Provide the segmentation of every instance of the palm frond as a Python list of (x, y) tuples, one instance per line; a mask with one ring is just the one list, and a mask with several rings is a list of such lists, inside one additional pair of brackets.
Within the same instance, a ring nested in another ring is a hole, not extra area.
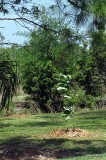
[(0, 64), (0, 73), (1, 89), (0, 89), (2, 92), (2, 97), (0, 107), (0, 109), (1, 111), (4, 107), (8, 106), (13, 96), (16, 91), (17, 81), (18, 83), (17, 79), (17, 76), (13, 69), (11, 62), (7, 61), (1, 61)]

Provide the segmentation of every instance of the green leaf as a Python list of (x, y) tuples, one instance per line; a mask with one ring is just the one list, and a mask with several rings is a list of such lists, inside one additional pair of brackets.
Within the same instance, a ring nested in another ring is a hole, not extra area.
[(63, 112), (65, 115), (68, 115), (72, 112), (68, 109)]

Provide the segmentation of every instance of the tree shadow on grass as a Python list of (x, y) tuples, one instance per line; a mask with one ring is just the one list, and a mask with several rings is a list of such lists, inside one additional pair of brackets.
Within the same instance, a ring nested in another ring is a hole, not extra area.
[(86, 112), (82, 112), (81, 115), (82, 116), (78, 119), (83, 119), (82, 115), (83, 116), (85, 117), (86, 115), (86, 119), (89, 120), (102, 119), (100, 120), (105, 119), (106, 119), (106, 110), (100, 110), (98, 111)]
[[(89, 125), (91, 124), (86, 125), (82, 125), (78, 124), (77, 127), (78, 128), (86, 129), (84, 128), (86, 128), (88, 130), (93, 129), (91, 130), (95, 130), (99, 132), (101, 130), (106, 130), (106, 124), (96, 124), (98, 125), (93, 124)], [(86, 126), (87, 127), (85, 127), (85, 126)]]
[[(44, 127), (55, 126), (59, 126), (63, 125), (63, 122), (59, 122), (57, 121), (53, 122), (49, 121), (48, 122), (46, 121), (43, 121), (39, 122), (30, 122), (19, 125), (16, 126), (22, 127), (26, 127), (24, 128), (29, 127)], [(65, 121), (64, 123), (66, 123)]]
[(28, 139), (28, 137), (16, 137), (2, 141), (2, 144), (0, 148), (0, 157), (5, 157), (6, 159), (7, 160), (9, 159), (14, 160), (21, 160), (21, 159), (26, 157), (31, 159), (31, 157), (39, 157), (40, 155), (48, 157), (52, 157), (57, 159), (62, 158), (66, 158), (80, 156), (84, 155), (101, 154), (106, 153), (106, 141), (104, 140), (73, 140), (60, 138), (52, 139)]
[(8, 123), (9, 124), (6, 124), (0, 123), (0, 128), (10, 127), (12, 125)]
[[(53, 126), (55, 127), (56, 126), (61, 126), (65, 123), (67, 122), (62, 122), (54, 121), (50, 122), (52, 121), (42, 121), (38, 122), (34, 121), (36, 122), (29, 122), (21, 124), (15, 124), (15, 127), (19, 127), (20, 129), (20, 127), (24, 128), (33, 127), (48, 127), (51, 126), (49, 127)], [(14, 124), (8, 122), (7, 124), (2, 123), (0, 124), (0, 128), (2, 128), (14, 126)]]

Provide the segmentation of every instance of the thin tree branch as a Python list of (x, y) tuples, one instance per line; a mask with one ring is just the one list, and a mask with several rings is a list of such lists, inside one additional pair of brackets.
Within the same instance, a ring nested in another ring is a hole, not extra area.
[(13, 21), (22, 20), (27, 23), (30, 23), (37, 26), (42, 28), (46, 30), (50, 30), (51, 31), (56, 32), (58, 31), (48, 28), (48, 26), (40, 24), (37, 23), (29, 19), (21, 17), (17, 17), (15, 18), (0, 18), (0, 20), (4, 21), (2, 20)]
[[(25, 23), (29, 23), (35, 25), (48, 31), (51, 31), (55, 33), (63, 34), (63, 32), (61, 31), (59, 31), (49, 28), (49, 26), (43, 25), (35, 22), (29, 19), (21, 17), (18, 17), (14, 18), (0, 18), (0, 20), (4, 21), (2, 20), (12, 21), (16, 21), (17, 23), (18, 19), (20, 21), (24, 21)], [(83, 35), (73, 35), (75, 36), (70, 36), (74, 38), (83, 37)]]
[(20, 44), (9, 42), (1, 42), (0, 45), (6, 45), (10, 46), (11, 44), (11, 46), (22, 47), (32, 47), (27, 45), (26, 46), (21, 44)]

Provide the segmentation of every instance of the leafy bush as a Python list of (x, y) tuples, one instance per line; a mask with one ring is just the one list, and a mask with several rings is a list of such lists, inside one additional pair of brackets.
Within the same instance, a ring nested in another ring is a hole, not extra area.
[[(26, 93), (31, 95), (32, 99), (37, 102), (40, 106), (42, 110), (43, 111), (48, 112), (56, 110), (58, 111), (61, 108), (61, 101), (59, 97), (60, 97), (56, 87), (59, 79), (59, 75), (57, 70), (56, 69), (53, 65), (51, 61), (49, 61), (45, 63), (38, 63), (36, 64), (31, 62), (26, 65), (27, 66), (24, 70), (24, 76), (23, 74), (24, 83), (24, 87), (23, 87)], [(60, 105), (60, 108), (59, 107)]]

